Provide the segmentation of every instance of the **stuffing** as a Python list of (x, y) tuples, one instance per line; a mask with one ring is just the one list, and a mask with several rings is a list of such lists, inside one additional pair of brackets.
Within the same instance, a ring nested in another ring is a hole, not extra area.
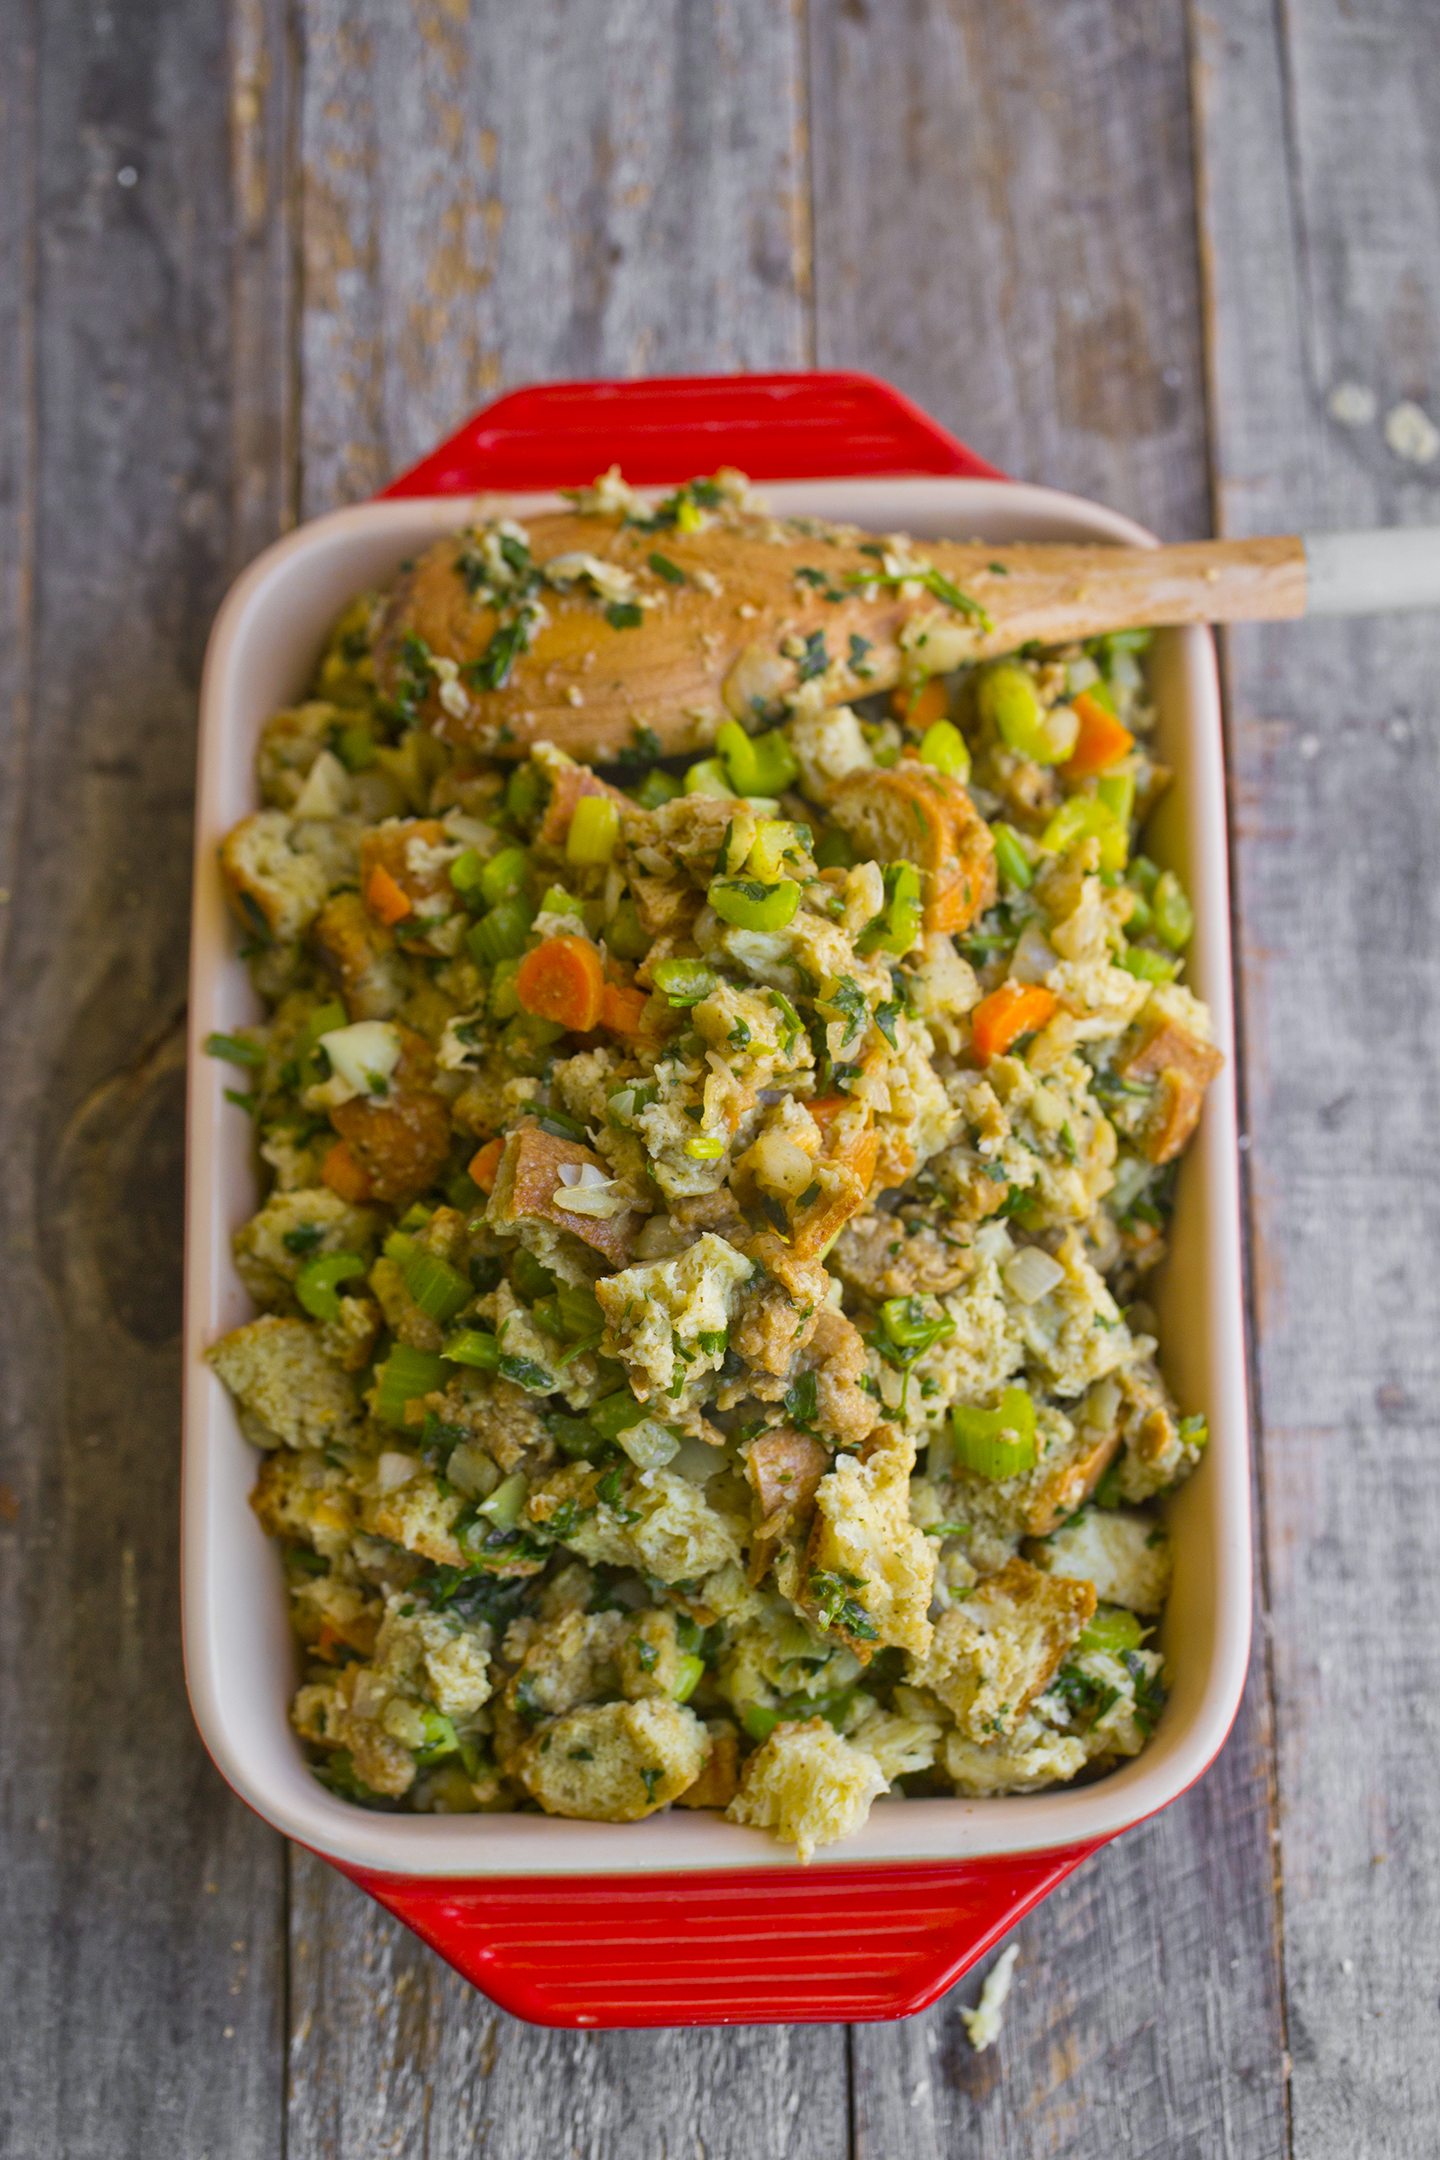
[(676, 1805), (687, 1808), (726, 1809), (734, 1798), (738, 1788), (739, 1736), (735, 1727), (726, 1719), (709, 1719), (705, 1726), (707, 1750), (704, 1766), (698, 1778), (676, 1797)]
[(267, 1533), (286, 1542), (307, 1545), (331, 1560), (341, 1558), (348, 1549), (351, 1533), (359, 1518), (359, 1504), (344, 1471), (328, 1463), (320, 1449), (306, 1448), (298, 1451), (278, 1450), (264, 1457), (250, 1503)]
[(411, 973), (403, 954), (397, 948), (393, 933), (370, 915), (357, 891), (338, 892), (325, 906), (314, 923), (312, 938), (317, 960), (326, 977), (341, 991), (351, 1021), (393, 1018), (405, 1002), (411, 990)]
[(944, 1727), (940, 1718), (886, 1711), (871, 1699), (856, 1697), (865, 1707), (857, 1721), (847, 1726), (846, 1736), (852, 1745), (873, 1756), (888, 1784), (905, 1775), (918, 1773), (931, 1768), (940, 1749)]
[(311, 1448), (353, 1437), (361, 1418), (353, 1381), (326, 1356), (316, 1328), (302, 1320), (268, 1315), (233, 1330), (210, 1348), (205, 1358), (242, 1407), (242, 1428), (257, 1445)]
[(252, 935), (258, 929), (279, 945), (297, 942), (320, 912), (331, 886), (326, 864), (318, 854), (301, 847), (304, 830), (281, 810), (263, 810), (241, 821), (227, 837), (221, 848), (221, 865), (227, 889), (238, 914)]
[(1157, 1614), (1162, 1610), (1170, 1589), (1171, 1558), (1168, 1538), (1154, 1519), (1122, 1510), (1089, 1508), (1031, 1548), (1034, 1562), (1046, 1571), (1091, 1583), (1100, 1602), (1122, 1605), (1140, 1614)]
[(752, 1275), (752, 1262), (722, 1238), (707, 1232), (677, 1257), (629, 1268), (597, 1282), (596, 1293), (607, 1320), (606, 1353), (626, 1360), (638, 1398), (645, 1400), (656, 1393), (678, 1400), (722, 1364), (739, 1288)]
[(613, 1612), (588, 1614), (573, 1608), (539, 1624), (523, 1620), (512, 1625), (503, 1644), (506, 1656), (520, 1661), (504, 1692), (507, 1706), (530, 1719), (563, 1713), (614, 1690), (618, 1652), (627, 1627), (624, 1614)]
[[(1142, 1279), (1165, 1252), (1179, 1154), (1219, 1063), (1207, 1010), (1178, 977), (1186, 895), (1150, 858), (1143, 820), (1167, 780), (1145, 744), (1153, 719), (1133, 638), (970, 667), (976, 633), (908, 543), (771, 518), (734, 473), (692, 484), (646, 517), (616, 471), (557, 513), (484, 514), (342, 614), (303, 693), (260, 733), (257, 809), (226, 838), (219, 863), (264, 1017), (214, 1047), (246, 1071), (261, 1193), (234, 1241), (235, 1268), (258, 1313), (208, 1352), (258, 1448), (254, 1515), (281, 1544), (286, 1598), (303, 1665), (292, 1717), (317, 1775), (343, 1800), (433, 1814), (519, 1807), (630, 1822), (668, 1804), (722, 1810), (809, 1853), (860, 1824), (879, 1792), (1024, 1792), (1109, 1769), (1143, 1745), (1164, 1705), (1163, 1669), (1132, 1615), (1162, 1611), (1170, 1557), (1147, 1504), (1192, 1472), (1208, 1440), (1201, 1404), (1183, 1416), (1160, 1375)], [(686, 720), (699, 765), (650, 764), (673, 721), (641, 699), (625, 790), (549, 741), (523, 750), (548, 713), (613, 697), (610, 663), (636, 659), (715, 601), (738, 645)], [(1050, 821), (1093, 826), (1093, 780), (1071, 769), (1086, 689), (1130, 729), (1135, 805), (1124, 834), (1085, 832), (1056, 850)], [(734, 548), (794, 549), (794, 620), (736, 631)], [(1050, 990), (1043, 1024), (1000, 1041), (976, 1011), (1005, 984)], [(894, 596), (895, 625), (841, 649), (839, 580)], [(888, 719), (831, 702), (892, 684), (904, 682)], [(545, 659), (536, 642), (559, 629), (583, 667)], [(650, 536), (662, 529), (684, 576), (662, 577)], [(1037, 725), (1057, 763), (1015, 747)]]
[(1096, 1608), (1092, 1586), (1046, 1573), (1016, 1558), (998, 1572), (980, 1579), (963, 1603), (952, 1606), (935, 1624), (933, 1644), (915, 1670), (916, 1684), (929, 1689), (950, 1712), (961, 1734), (978, 1742), (1013, 1735), (1030, 1704), (1044, 1692), (1064, 1656)]
[(546, 1725), (512, 1759), (512, 1772), (547, 1813), (600, 1821), (637, 1821), (678, 1799), (703, 1773), (707, 1752), (705, 1731), (695, 1714), (682, 1705), (648, 1700), (639, 1702), (616, 1702), (576, 1709)]
[(369, 1533), (386, 1539), (438, 1565), (459, 1568), (466, 1564), (467, 1556), (451, 1529), (467, 1507), (464, 1494), (445, 1487), (435, 1474), (422, 1471), (417, 1462), (414, 1475), (392, 1489), (366, 1499), (362, 1513), (363, 1526)]
[(910, 1523), (908, 1482), (915, 1463), (915, 1441), (894, 1425), (881, 1425), (871, 1434), (863, 1458), (843, 1454), (817, 1488), (815, 1517), (806, 1556), (805, 1604), (812, 1617), (833, 1629), (864, 1659), (880, 1645), (898, 1644), (922, 1659), (930, 1646), (931, 1630), (927, 1616), (935, 1565), (935, 1545)]
[(886, 771), (856, 771), (839, 780), (829, 793), (829, 813), (862, 852), (883, 864), (903, 860), (918, 863), (926, 873), (925, 928), (928, 933), (960, 933), (994, 901), (997, 891), (993, 841), (962, 783), (913, 759)]
[(943, 1760), (957, 1793), (966, 1797), (997, 1797), (1005, 1794), (1033, 1792), (1070, 1780), (1088, 1759), (1082, 1739), (1059, 1733), (1038, 1718), (1027, 1718), (1007, 1737), (987, 1746), (969, 1739), (957, 1729), (946, 1734)]
[(330, 1110), (331, 1122), (358, 1171), (364, 1198), (392, 1205), (406, 1203), (431, 1184), (448, 1159), (450, 1148), (450, 1122), (448, 1101), (433, 1089), (434, 1058), (427, 1043), (415, 1031), (400, 1023), (401, 1058), (387, 1080), (384, 1094), (355, 1097)]
[(347, 1252), (368, 1259), (378, 1233), (377, 1218), (369, 1210), (351, 1207), (328, 1187), (276, 1192), (234, 1236), (236, 1267), (247, 1289), (259, 1305), (287, 1305), (296, 1274), (306, 1261), (320, 1254)]
[(1053, 1289), (1038, 1299), (1027, 1300), (1011, 1293), (1007, 1300), (1028, 1358), (1053, 1392), (1064, 1399), (1081, 1394), (1096, 1381), (1132, 1361), (1139, 1349), (1103, 1280), (1087, 1258), (1078, 1235), (1071, 1230), (1059, 1244), (1054, 1257), (1064, 1273)]
[[(487, 1222), (501, 1235), (517, 1235), (543, 1264), (572, 1282), (588, 1280), (587, 1268), (571, 1255), (575, 1239), (601, 1255), (613, 1267), (624, 1265), (639, 1224), (630, 1192), (614, 1180), (608, 1163), (578, 1142), (529, 1126), (507, 1136), (487, 1208)], [(604, 1197), (605, 1213), (590, 1213), (593, 1202), (581, 1198), (592, 1192)], [(576, 1195), (575, 1205), (565, 1205), (572, 1191)]]
[(866, 1821), (872, 1801), (887, 1789), (887, 1780), (873, 1754), (841, 1737), (820, 1717), (780, 1724), (744, 1764), (738, 1790), (726, 1811), (730, 1820), (771, 1829), (781, 1839), (796, 1846), (801, 1862), (808, 1862), (818, 1847), (855, 1833)]
[(673, 1583), (689, 1581), (740, 1557), (740, 1539), (735, 1522), (712, 1507), (700, 1489), (683, 1475), (662, 1467), (643, 1471), (628, 1467), (599, 1472), (582, 1463), (544, 1478), (531, 1488), (527, 1510), (532, 1520), (550, 1526), (558, 1516), (567, 1525), (566, 1542), (591, 1563), (635, 1567)]

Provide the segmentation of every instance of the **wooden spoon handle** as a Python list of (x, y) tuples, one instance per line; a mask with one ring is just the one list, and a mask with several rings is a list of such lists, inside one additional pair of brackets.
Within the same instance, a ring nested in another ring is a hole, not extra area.
[[(1440, 604), (1440, 535), (1415, 533), (1210, 541), (1152, 548), (884, 539), (807, 520), (743, 516), (693, 532), (653, 530), (610, 516), (564, 512), (532, 517), (525, 533), (534, 564), (573, 566), (547, 583), (530, 642), (497, 668), (495, 638), (507, 620), (475, 573), (474, 534), (444, 538), (407, 573), (391, 599), (376, 649), (378, 679), (455, 745), (512, 756), (545, 739), (587, 760), (688, 750), (710, 742), (722, 719), (772, 720), (802, 683), (815, 682), (826, 705), (862, 697), (901, 679), (1012, 651), (1030, 642), (1056, 646), (1121, 628), (1288, 618), (1307, 613), (1307, 547), (1319, 573), (1309, 606), (1339, 612), (1356, 586), (1363, 606)], [(415, 653), (456, 666), (415, 677)], [(572, 567), (582, 560), (619, 576), (608, 585)]]

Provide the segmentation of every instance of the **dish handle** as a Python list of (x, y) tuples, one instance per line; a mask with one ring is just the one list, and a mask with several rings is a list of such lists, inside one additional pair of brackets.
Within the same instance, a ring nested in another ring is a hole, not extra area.
[(333, 1863), (501, 2008), (538, 2025), (581, 2029), (882, 2020), (911, 2015), (925, 2008), (1098, 1847), (1091, 1843), (1043, 1852), (931, 1864), (847, 1865), (721, 1872), (464, 1879), (414, 1878)]
[(543, 384), (513, 390), (476, 414), (439, 447), (380, 491), (384, 497), (539, 491), (587, 484), (613, 463), (637, 486), (673, 483), (734, 463), (757, 482), (882, 475), (949, 475), (993, 479), (1005, 478), (889, 384), (862, 372), (809, 372)]

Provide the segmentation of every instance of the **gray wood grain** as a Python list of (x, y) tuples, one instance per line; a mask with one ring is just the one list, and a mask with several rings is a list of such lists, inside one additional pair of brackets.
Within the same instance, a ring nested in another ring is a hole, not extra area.
[(303, 10), (304, 502), (307, 513), (367, 495), (505, 385), (552, 378), (802, 365), (806, 356), (807, 192), (803, 161), (800, 38), (792, 11), (760, 0), (541, 0), (396, 8), (381, 0), (307, 0)]
[[(1440, 1316), (1435, 1267), (1437, 968), (1440, 958), (1433, 869), (1440, 802), (1436, 619), (1416, 617), (1232, 635), (1229, 654), (1269, 1581), (1282, 1840), (1285, 1997), (1296, 2152), (1314, 2160), (1362, 2151), (1376, 2160), (1433, 2149), (1440, 2112), (1440, 1964), (1434, 1948), (1434, 1863), (1440, 1843), (1435, 1675), (1440, 1655), (1440, 1588), (1429, 1558), (1440, 1530), (1435, 1393)], [(1404, 462), (1385, 443), (1383, 416), (1403, 397), (1440, 412), (1440, 195), (1433, 149), (1440, 110), (1431, 9), (1393, 5), (1377, 16), (1320, 0), (1294, 11), (1231, 0), (1196, 17), (1196, 73), (1213, 322), (1218, 499), (1227, 531), (1440, 520), (1440, 467)], [(1343, 382), (1374, 393), (1376, 421), (1344, 427), (1327, 404)]]
[(987, 458), (1015, 476), (1071, 488), (1145, 519), (1167, 537), (1195, 537), (1209, 524), (1183, 9), (1179, 0), (1070, 0), (1063, 8), (1022, 0), (998, 8), (963, 0), (810, 0), (817, 357), (822, 364), (864, 367), (892, 379)]
[(266, 2158), (280, 2149), (284, 1888), (281, 1844), (230, 1796), (202, 1752), (185, 1700), (177, 1630), (178, 1360), (184, 984), (195, 691), (201, 647), (232, 551), (229, 431), (233, 417), (225, 25), (212, 6), (169, 0), (143, 10), (9, 7), (3, 35), (6, 380), (1, 394), (5, 827), (13, 841), (0, 1019), (0, 1239), (6, 1282), (0, 1305), (0, 1689), (4, 1862), (0, 1870), (0, 2150), (18, 2160), (146, 2160), (158, 2153)]
[(537, 2155), (596, 2160), (843, 2160), (849, 2150), (844, 2027), (793, 2027), (584, 2034), (531, 2028), (494, 2009), (417, 1940), (324, 1863), (297, 1851), (292, 1864), (292, 2028), (287, 2160), (342, 2154), (348, 2160), (424, 2154), (427, 2160), (533, 2160)]
[[(1207, 460), (1183, 12), (1178, 5), (1137, 9), (1115, 0), (1057, 9), (821, 0), (811, 8), (817, 351), (822, 361), (870, 365), (892, 376), (1006, 471), (1109, 500), (1165, 534), (1205, 531)], [(922, 2019), (855, 2032), (857, 2155), (969, 2153), (1021, 2156), (1122, 2145), (1128, 2153), (1274, 2155), (1286, 2145), (1263, 1666), (1256, 1664), (1232, 1741), (1205, 1781), (1156, 1822), (1106, 1848), (1021, 1926), (1022, 1958), (1000, 2046), (976, 2059), (957, 2015), (979, 1992), (976, 1974)]]

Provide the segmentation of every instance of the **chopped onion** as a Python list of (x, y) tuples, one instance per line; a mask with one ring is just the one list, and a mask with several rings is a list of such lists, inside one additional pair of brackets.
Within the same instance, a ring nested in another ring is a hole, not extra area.
[(1049, 1294), (1064, 1278), (1064, 1269), (1040, 1247), (1031, 1245), (1019, 1249), (1003, 1264), (1002, 1272), (1007, 1286), (1022, 1303), (1029, 1305)]
[(376, 1472), (376, 1482), (380, 1494), (386, 1494), (406, 1484), (418, 1473), (420, 1466), (417, 1460), (400, 1451), (386, 1450), (379, 1455)]

